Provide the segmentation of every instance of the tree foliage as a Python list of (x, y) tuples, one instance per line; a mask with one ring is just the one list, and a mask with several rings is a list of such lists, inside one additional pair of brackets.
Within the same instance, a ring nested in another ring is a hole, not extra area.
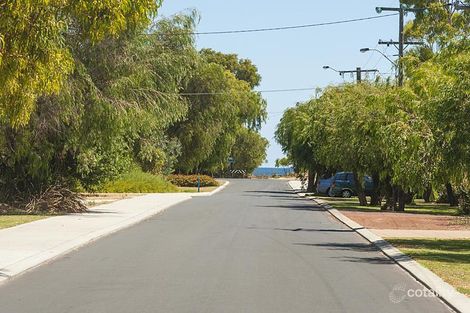
[[(276, 132), (276, 138), (296, 167), (312, 168), (317, 171), (320, 167), (351, 171), (360, 175), (367, 174), (376, 176), (384, 187), (390, 186), (402, 193), (421, 193), (430, 186), (440, 188), (450, 182), (455, 186), (468, 186), (468, 176), (470, 172), (470, 93), (470, 50), (469, 39), (455, 38), (426, 60), (423, 60), (408, 69), (408, 79), (405, 86), (399, 88), (380, 82), (332, 86), (326, 89), (319, 99), (313, 99), (286, 111)], [(383, 196), (392, 197), (390, 193), (383, 191)]]
[(50, 95), (59, 93), (67, 77), (74, 69), (73, 55), (67, 43), (68, 35), (79, 36), (83, 42), (95, 43), (109, 36), (117, 36), (123, 31), (144, 26), (149, 23), (151, 17), (155, 14), (160, 3), (152, 0), (123, 1), (113, 0), (100, 1), (84, 0), (71, 1), (53, 0), (16, 1), (8, 0), (0, 2), (0, 87), (0, 117), (15, 127), (27, 124), (30, 116), (34, 110), (36, 100), (41, 96)]
[[(63, 28), (60, 51), (65, 54), (70, 65), (66, 72), (43, 63), (45, 73), (57, 80), (54, 89), (40, 88), (42, 92), (30, 91), (16, 82), (11, 83), (31, 99), (16, 99), (19, 103), (1, 101), (26, 114), (22, 120), (4, 110), (0, 124), (0, 201), (14, 201), (19, 197), (25, 198), (40, 194), (50, 186), (58, 184), (91, 190), (137, 167), (154, 174), (170, 174), (177, 167), (186, 171), (198, 170), (213, 172), (224, 169), (236, 141), (248, 131), (255, 136), (265, 116), (265, 102), (247, 81), (240, 79), (222, 65), (209, 61), (196, 50), (193, 35), (197, 14), (177, 15), (169, 19), (161, 19), (149, 25), (145, 23), (157, 7), (145, 1), (123, 2), (105, 1), (95, 5), (87, 1), (76, 1), (76, 7), (66, 7), (74, 12), (73, 28)], [(257, 154), (264, 155), (265, 141), (253, 141), (256, 162), (262, 163)], [(18, 62), (17, 58), (1, 49), (1, 65)], [(104, 16), (103, 21), (80, 19), (81, 14)], [(29, 77), (42, 79), (28, 68)], [(210, 94), (206, 96), (190, 96), (190, 92)], [(0, 86), (9, 86), (7, 81), (0, 81)], [(39, 62), (43, 62), (35, 56), (28, 56)], [(5, 95), (0, 87), (0, 98)]]
[[(200, 57), (195, 67), (195, 71), (185, 87), (183, 94), (186, 94), (189, 105), (189, 111), (187, 119), (175, 125), (172, 130), (177, 136), (182, 144), (182, 153), (177, 166), (181, 172), (192, 172), (202, 170), (212, 173), (222, 171), (227, 168), (228, 164), (227, 160), (231, 155), (240, 132), (243, 134), (249, 129), (257, 132), (266, 117), (266, 103), (258, 92), (253, 91), (253, 85), (246, 80), (237, 78), (237, 71), (231, 66), (249, 61), (245, 60), (237, 61), (236, 55), (226, 55), (209, 50), (203, 50), (199, 53)], [(260, 146), (253, 146), (252, 150), (264, 150), (267, 146), (261, 141), (256, 141)], [(250, 65), (251, 77), (259, 77), (255, 66)], [(258, 167), (264, 159), (257, 162)]]

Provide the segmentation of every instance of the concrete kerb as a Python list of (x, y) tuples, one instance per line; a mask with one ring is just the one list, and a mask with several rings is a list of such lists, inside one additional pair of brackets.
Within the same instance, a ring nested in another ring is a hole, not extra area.
[[(453, 287), (444, 281), (438, 276), (412, 259), (408, 256), (400, 251), (381, 237), (373, 233), (361, 225), (350, 219), (328, 204), (323, 200), (307, 196), (307, 198), (313, 200), (342, 223), (356, 232), (383, 252), (387, 256), (419, 282), (432, 291), (433, 295), (438, 297), (444, 302), (457, 312), (466, 313), (470, 313), (470, 299), (460, 293)], [(297, 191), (296, 184), (288, 183), (294, 191), (301, 196), (305, 197), (306, 195)]]
[(225, 181), (224, 184), (223, 184), (214, 190), (210, 192), (191, 193), (189, 193), (187, 194), (191, 196), (202, 197), (207, 196), (211, 196), (221, 191), (226, 188), (229, 184), (230, 183), (229, 181)]

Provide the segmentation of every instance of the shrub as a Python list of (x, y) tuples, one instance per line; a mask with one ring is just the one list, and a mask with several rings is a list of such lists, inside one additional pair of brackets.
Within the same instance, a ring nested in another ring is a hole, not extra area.
[(177, 188), (162, 176), (143, 172), (139, 169), (135, 169), (130, 172), (121, 176), (120, 178), (103, 184), (97, 188), (96, 192), (113, 193), (153, 193), (176, 192)]
[[(197, 187), (198, 175), (169, 175), (168, 178), (170, 182), (177, 186), (184, 187)], [(200, 186), (203, 187), (217, 186), (219, 185), (217, 181), (213, 178), (209, 176), (205, 175), (199, 175), (200, 182)]]

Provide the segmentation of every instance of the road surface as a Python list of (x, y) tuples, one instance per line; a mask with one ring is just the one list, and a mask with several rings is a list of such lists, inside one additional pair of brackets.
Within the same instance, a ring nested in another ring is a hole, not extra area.
[(450, 312), (437, 298), (405, 297), (404, 290), (423, 290), (422, 286), (356, 234), (337, 221), (310, 201), (298, 198), (289, 188), (285, 180), (234, 180), (224, 191), (213, 196), (197, 198), (173, 207), (161, 214), (132, 227), (107, 237), (14, 279), (0, 287), (0, 313), (153, 313), (212, 312), (216, 313), (363, 312), (397, 313), (406, 312)]

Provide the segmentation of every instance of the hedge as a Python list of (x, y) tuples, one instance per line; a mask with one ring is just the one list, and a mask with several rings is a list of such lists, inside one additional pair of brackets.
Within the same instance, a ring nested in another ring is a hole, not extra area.
[[(168, 180), (173, 184), (180, 187), (197, 187), (198, 175), (169, 175)], [(199, 175), (200, 182), (200, 186), (203, 187), (217, 186), (219, 185), (217, 181), (213, 178), (209, 176), (205, 175)]]

